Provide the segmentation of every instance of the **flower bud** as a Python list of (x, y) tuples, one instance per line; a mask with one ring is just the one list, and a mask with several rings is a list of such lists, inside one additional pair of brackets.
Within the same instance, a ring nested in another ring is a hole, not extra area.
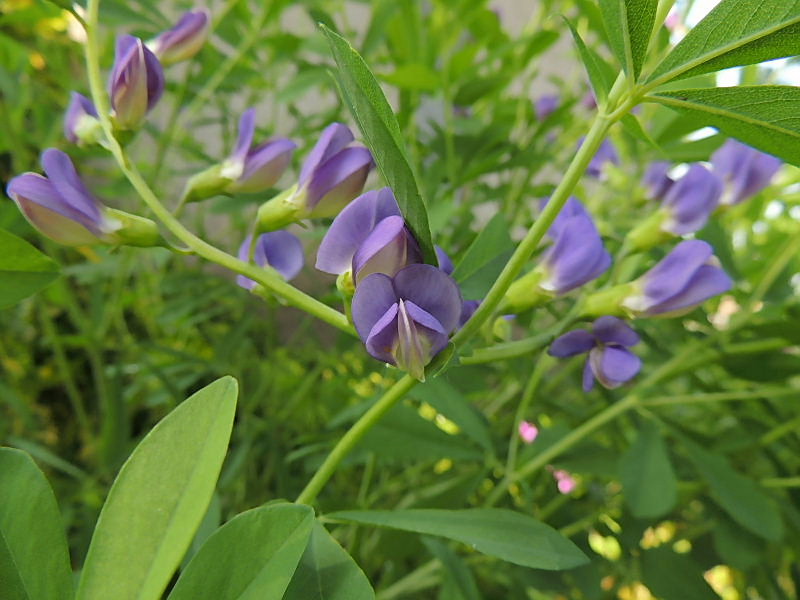
[(164, 79), (162, 67), (155, 55), (146, 47), (140, 39), (129, 35), (124, 35), (117, 39), (115, 61), (110, 80), (110, 95), (115, 125), (122, 130), (135, 129), (140, 125), (147, 112), (153, 108), (164, 92)]
[(210, 18), (207, 11), (202, 9), (184, 13), (174, 27), (162, 33), (147, 45), (165, 66), (186, 60), (197, 54), (207, 40), (210, 29)]
[(393, 278), (380, 273), (375, 273), (365, 278), (357, 287), (352, 304), (353, 322), (370, 355), (379, 360), (395, 365), (421, 381), (425, 379), (425, 367), (433, 357), (447, 346), (450, 335), (457, 327), (462, 308), (461, 294), (454, 280), (432, 265), (414, 264), (399, 271)]
[(96, 143), (102, 138), (102, 127), (94, 104), (86, 97), (76, 92), (72, 92), (70, 104), (65, 115), (64, 126), (64, 136), (72, 143), (82, 145), (88, 145)]

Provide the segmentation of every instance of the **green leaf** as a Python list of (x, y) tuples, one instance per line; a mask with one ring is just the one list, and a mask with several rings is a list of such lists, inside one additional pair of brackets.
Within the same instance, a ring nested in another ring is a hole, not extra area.
[(564, 19), (570, 29), (580, 57), (589, 77), (592, 88), (599, 103), (602, 104), (607, 97), (609, 91), (613, 85), (614, 81), (616, 75), (610, 65), (604, 61), (596, 51), (587, 47), (583, 40), (574, 26), (568, 19)]
[(778, 58), (797, 55), (800, 50), (796, 40), (800, 32), (800, 0), (723, 0), (699, 23), (684, 38), (661, 62), (647, 80), (648, 84), (660, 84), (673, 80), (733, 67), (758, 63)]
[(662, 546), (643, 552), (641, 561), (642, 581), (659, 600), (720, 600), (717, 595), (704, 579), (702, 568), (688, 555), (675, 553), (668, 547)]
[(444, 568), (442, 590), (440, 597), (451, 598), (461, 600), (481, 600), (481, 595), (471, 571), (462, 559), (446, 544), (435, 538), (423, 538), (423, 543), (433, 556), (439, 560)]
[(283, 503), (267, 505), (241, 513), (212, 534), (184, 571), (169, 596), (169, 600), (193, 600), (199, 598), (212, 598), (216, 600), (281, 600), (290, 582), (308, 542), (314, 522), (314, 511), (308, 506)]
[(55, 496), (45, 476), (30, 457), (22, 451), (10, 448), (0, 448), (0, 597), (4, 600), (57, 600), (73, 598), (73, 584), (66, 538)]
[(207, 509), (225, 456), (234, 417), (237, 393), (236, 379), (223, 377), (194, 394), (159, 422), (143, 439), (120, 470), (101, 512), (89, 549), (77, 595), (78, 600), (147, 600), (159, 598), (188, 547)]
[(366, 576), (352, 558), (320, 523), (315, 523), (311, 533), (311, 537), (290, 584), (282, 600), (374, 600), (375, 594)]
[(795, 165), (800, 165), (800, 88), (789, 86), (748, 86), (711, 89), (690, 89), (666, 92), (646, 97), (647, 100), (660, 103), (698, 120), (704, 125), (715, 127), (723, 132), (765, 152), (775, 155)]
[(636, 518), (652, 518), (664, 515), (673, 508), (677, 500), (677, 481), (664, 443), (656, 426), (649, 422), (639, 433), (636, 439), (627, 452), (620, 459), (619, 470), (624, 492), (624, 497)]
[(8, 307), (35, 293), (49, 284), (58, 276), (59, 267), (55, 262), (24, 240), (0, 228), (0, 280), (4, 283), (0, 287), (0, 309)]
[(518, 565), (547, 570), (558, 570), (569, 569), (587, 562), (585, 555), (567, 538), (548, 526), (524, 514), (504, 509), (475, 509), (453, 510), (429, 509), (409, 509), (393, 511), (342, 511), (327, 515), (330, 519), (366, 524), (443, 537), (464, 543), (478, 551)]
[(689, 457), (700, 474), (709, 484), (712, 496), (717, 502), (736, 522), (756, 535), (771, 541), (779, 541), (783, 535), (783, 525), (780, 513), (772, 501), (753, 480), (735, 471), (724, 457), (707, 451), (686, 439), (681, 439)]
[(611, 47), (614, 53), (628, 75), (638, 79), (642, 65), (645, 60), (651, 34), (653, 29), (658, 0), (599, 0), (600, 7)]
[(492, 218), (480, 232), (456, 266), (453, 273), (454, 279), (460, 284), (465, 298), (474, 299), (483, 298), (501, 271), (514, 247), (504, 217), (499, 213)]
[(319, 25), (327, 39), (338, 68), (336, 73), (342, 95), (360, 129), (382, 175), (394, 193), (407, 224), (419, 243), (425, 262), (436, 266), (437, 262), (432, 241), (426, 208), (410, 165), (397, 119), (370, 69), (355, 49), (343, 38), (323, 25)]
[(379, 75), (381, 79), (402, 89), (421, 91), (435, 91), (441, 88), (441, 79), (435, 72), (425, 65), (417, 63), (411, 63), (403, 65), (397, 67), (394, 72)]

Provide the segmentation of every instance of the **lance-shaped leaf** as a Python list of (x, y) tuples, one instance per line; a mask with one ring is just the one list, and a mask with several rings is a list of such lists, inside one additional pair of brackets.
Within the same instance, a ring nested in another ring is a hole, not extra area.
[(611, 47), (614, 53), (628, 75), (638, 78), (643, 63), (645, 59), (650, 38), (653, 28), (658, 0), (599, 0), (600, 7)]
[(196, 393), (171, 412), (146, 435), (120, 470), (101, 512), (88, 552), (77, 595), (77, 600), (155, 600), (159, 598), (188, 547), (207, 509), (225, 456), (233, 422), (237, 393), (236, 379), (223, 377)]
[(66, 537), (54, 494), (46, 478), (27, 453), (11, 448), (0, 448), (0, 597), (4, 600), (67, 600), (73, 597), (73, 586)]
[(282, 600), (374, 600), (375, 594), (366, 576), (350, 555), (345, 551), (320, 523), (315, 523), (308, 544)]
[(480, 552), (518, 565), (547, 570), (559, 570), (568, 569), (587, 563), (587, 557), (567, 538), (548, 526), (525, 514), (504, 509), (474, 509), (454, 510), (432, 509), (407, 509), (392, 511), (343, 511), (327, 515), (330, 519), (366, 524), (443, 537), (465, 543)]
[(734, 470), (726, 459), (721, 455), (709, 452), (698, 445), (686, 439), (681, 439), (689, 457), (702, 477), (708, 482), (712, 496), (719, 504), (736, 522), (753, 533), (772, 542), (780, 540), (784, 531), (781, 515), (774, 503), (762, 490), (756, 482)]
[(607, 97), (609, 91), (613, 85), (616, 74), (613, 69), (594, 49), (587, 47), (577, 30), (569, 20), (564, 18), (571, 32), (581, 60), (587, 72), (593, 90), (598, 101), (602, 103)]
[(169, 596), (169, 600), (192, 600), (200, 598), (212, 598), (216, 600), (282, 599), (308, 543), (314, 521), (313, 511), (309, 506), (282, 503), (262, 506), (239, 514), (211, 535), (188, 565)]
[(704, 125), (711, 126), (758, 149), (781, 158), (795, 165), (800, 165), (800, 88), (791, 86), (743, 86), (711, 89), (688, 89), (661, 93), (645, 98), (649, 101), (660, 103), (691, 117)]
[(343, 38), (324, 25), (319, 24), (327, 39), (337, 66), (336, 76), (344, 99), (360, 129), (381, 173), (393, 191), (406, 223), (419, 243), (426, 263), (437, 265), (425, 204), (422, 198), (409, 161), (397, 120), (376, 79), (363, 59), (353, 47)]
[(626, 453), (620, 458), (619, 470), (626, 502), (631, 507), (633, 515), (638, 518), (652, 518), (662, 516), (672, 509), (677, 500), (677, 481), (664, 442), (655, 426), (650, 424), (641, 429), (635, 441)]
[(26, 241), (3, 230), (0, 230), (0, 280), (4, 283), (0, 288), (0, 309), (10, 306), (35, 293), (49, 284), (58, 276), (59, 268), (57, 264)]
[(797, 41), (800, 30), (800, 0), (723, 0), (695, 27), (685, 37), (656, 68), (646, 83), (659, 85), (672, 80), (713, 72), (731, 67), (754, 64), (778, 58), (797, 55), (800, 50)]

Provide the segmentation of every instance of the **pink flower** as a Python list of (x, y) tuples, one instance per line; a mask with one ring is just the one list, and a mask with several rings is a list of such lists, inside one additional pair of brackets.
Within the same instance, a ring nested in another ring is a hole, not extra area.
[(519, 434), (524, 443), (529, 444), (533, 443), (537, 437), (539, 432), (538, 428), (534, 425), (526, 421), (522, 421), (519, 425)]
[(563, 494), (569, 494), (577, 487), (577, 481), (568, 471), (558, 469), (553, 471), (553, 475), (556, 481), (559, 492)]

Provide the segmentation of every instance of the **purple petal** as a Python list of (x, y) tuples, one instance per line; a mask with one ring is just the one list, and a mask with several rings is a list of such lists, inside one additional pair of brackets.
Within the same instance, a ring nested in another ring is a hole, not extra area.
[(308, 182), (315, 170), (322, 164), (345, 147), (354, 140), (353, 134), (346, 125), (339, 123), (333, 123), (326, 128), (321, 135), (317, 143), (307, 157), (303, 165), (298, 182), (300, 186)]
[(379, 316), (372, 327), (365, 336), (362, 336), (367, 350), (370, 355), (377, 359), (390, 364), (396, 364), (395, 358), (393, 353), (398, 341), (398, 311), (399, 307), (398, 303), (394, 303), (388, 308), (386, 312)]
[(59, 150), (50, 148), (44, 151), (41, 160), (44, 170), (57, 193), (65, 203), (82, 216), (81, 223), (86, 227), (100, 233), (104, 224), (100, 204), (89, 191), (79, 176), (69, 156)]
[(446, 332), (450, 333), (457, 327), (462, 307), (462, 300), (460, 290), (452, 278), (437, 268), (430, 265), (420, 264), (414, 264), (404, 268), (395, 275), (394, 286), (398, 297), (412, 302), (433, 316), (443, 327)]
[(316, 268), (324, 272), (338, 275), (351, 268), (353, 256), (375, 227), (377, 223), (390, 216), (400, 216), (400, 211), (394, 196), (390, 188), (385, 187), (380, 190), (371, 191), (361, 195), (349, 204), (337, 215), (321, 243), (317, 255)]
[(729, 139), (711, 158), (715, 172), (724, 180), (726, 187), (722, 203), (727, 204), (736, 204), (756, 194), (769, 184), (770, 180), (782, 165), (782, 161), (775, 157), (761, 152), (734, 139)]
[(255, 257), (257, 263), (261, 265), (268, 264), (280, 273), (287, 281), (292, 279), (298, 275), (304, 264), (304, 255), (302, 243), (298, 237), (287, 231), (282, 230), (263, 234), (259, 237)]
[(578, 215), (565, 220), (554, 245), (549, 249), (543, 260), (549, 273), (548, 280), (542, 283), (541, 287), (561, 295), (596, 278), (608, 269), (611, 263), (611, 256), (606, 250), (593, 222), (586, 216)]
[(632, 379), (641, 369), (641, 359), (626, 349), (612, 346), (594, 348), (590, 353), (589, 362), (594, 375), (604, 387), (612, 389)]
[(573, 356), (587, 352), (597, 345), (595, 338), (589, 331), (582, 329), (577, 329), (564, 334), (553, 341), (548, 350), (549, 355), (560, 358), (564, 358)]
[(672, 185), (664, 198), (664, 205), (670, 209), (670, 220), (667, 224), (666, 229), (677, 235), (683, 235), (697, 231), (703, 227), (711, 214), (717, 207), (722, 191), (722, 182), (717, 176), (700, 164), (693, 164), (684, 176)]
[(465, 300), (462, 304), (462, 309), (459, 318), (458, 328), (463, 327), (466, 323), (473, 315), (476, 311), (480, 304), (480, 300)]
[[(609, 139), (604, 139), (591, 161), (587, 168), (587, 174), (593, 177), (597, 178), (601, 177), (606, 163), (619, 164), (619, 157), (615, 148)], [(584, 142), (581, 139), (581, 144)]]
[(403, 218), (398, 216), (389, 216), (378, 223), (366, 239), (359, 247), (353, 258), (352, 267), (353, 278), (356, 285), (365, 277), (372, 273), (378, 272), (393, 276), (406, 265), (422, 262), (422, 256), (418, 244), (405, 225)]
[(399, 299), (395, 291), (391, 278), (383, 274), (377, 273), (364, 279), (357, 288), (352, 301), (352, 318), (357, 331), (362, 340), (365, 341), (376, 323), (389, 309), (392, 305), (397, 303)]
[(12, 179), (7, 188), (7, 194), (13, 199), (28, 221), (40, 232), (61, 244), (73, 246), (94, 244), (98, 242), (98, 237), (81, 223), (86, 219), (60, 197), (52, 183), (45, 177), (32, 173), (26, 173)]
[[(574, 197), (570, 197), (564, 205), (549, 229), (547, 234), (553, 239), (557, 239), (568, 219), (575, 216), (583, 216), (592, 221), (591, 215), (579, 200)], [(542, 203), (542, 211), (549, 201), (549, 198)]]
[(158, 102), (163, 94), (165, 86), (165, 82), (162, 65), (154, 53), (145, 46), (143, 46), (143, 51), (146, 69), (147, 89), (148, 96), (147, 101), (147, 111), (152, 110)]
[(435, 251), (439, 268), (448, 275), (452, 275), (454, 269), (454, 265), (451, 259), (445, 251), (440, 246), (436, 245), (435, 247)]
[(140, 39), (126, 34), (117, 39), (115, 62), (110, 81), (110, 98), (118, 121), (128, 127), (138, 124), (147, 112), (148, 106), (148, 77), (146, 71), (146, 63), (143, 44)]
[(560, 104), (560, 96), (553, 94), (549, 94), (540, 97), (535, 103), (535, 108), (536, 116), (540, 121), (544, 120), (558, 108)]
[(594, 386), (595, 378), (594, 372), (592, 368), (590, 356), (586, 358), (582, 374), (582, 387), (584, 392), (588, 392), (592, 390)]
[(155, 42), (155, 52), (163, 62), (173, 63), (185, 60), (196, 54), (206, 41), (210, 28), (210, 18), (207, 10), (197, 10), (184, 13), (174, 27), (158, 36)]
[(698, 269), (710, 259), (713, 253), (713, 249), (707, 242), (699, 240), (686, 240), (677, 245), (671, 252), (642, 277), (645, 281), (644, 290), (648, 305), (655, 305), (666, 301), (678, 294), (685, 288)]
[(64, 126), (64, 136), (72, 143), (77, 143), (80, 141), (76, 133), (76, 130), (81, 120), (87, 116), (97, 118), (98, 115), (93, 103), (86, 97), (76, 92), (71, 92), (71, 100), (65, 115)]
[(317, 168), (308, 182), (307, 193), (307, 202), (313, 217), (324, 217), (336, 215), (351, 200), (361, 192), (366, 181), (369, 171), (374, 164), (370, 152), (364, 147), (350, 147), (342, 150), (323, 163)]
[(232, 154), (230, 160), (244, 165), (249, 151), (251, 147), (255, 131), (255, 108), (249, 108), (240, 116), (239, 129), (236, 145)]
[(401, 300), (399, 304), (397, 324), (398, 330), (397, 344), (394, 353), (395, 362), (397, 366), (405, 370), (417, 379), (424, 380), (424, 367), (430, 362), (431, 358), (447, 345), (449, 335), (443, 329), (440, 323), (431, 315), (412, 302)]
[(730, 290), (733, 284), (732, 280), (721, 268), (706, 264), (699, 267), (681, 290), (666, 300), (650, 307), (646, 314), (652, 315), (661, 314), (665, 315), (679, 313), (693, 308), (701, 304), (710, 298)]
[(650, 164), (643, 178), (643, 183), (648, 190), (648, 194), (651, 199), (662, 199), (674, 182), (668, 175), (668, 173), (672, 166), (670, 162), (664, 161), (657, 161)]
[(620, 319), (612, 316), (604, 316), (597, 319), (593, 325), (593, 334), (602, 344), (618, 344), (626, 347), (635, 345), (639, 343), (640, 339), (639, 335), (628, 325)]
[(251, 193), (265, 190), (275, 185), (291, 162), (292, 154), (297, 145), (287, 139), (276, 139), (262, 144), (251, 149), (247, 154), (242, 175), (234, 182), (233, 191)]

